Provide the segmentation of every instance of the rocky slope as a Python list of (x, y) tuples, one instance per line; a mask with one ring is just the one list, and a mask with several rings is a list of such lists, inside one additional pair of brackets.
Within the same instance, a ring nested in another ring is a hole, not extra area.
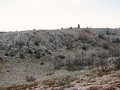
[(80, 71), (84, 69), (100, 68), (104, 71), (109, 71), (114, 69), (112, 68), (119, 69), (120, 45), (120, 30), (118, 29), (100, 28), (94, 29), (96, 28), (75, 28), (71, 29), (70, 27), (70, 29), (50, 30), (33, 30), (29, 31), (13, 32), (0, 33), (0, 86), (4, 87), (13, 85), (14, 84), (19, 84), (28, 83), (32, 81), (40, 81), (47, 78), (51, 76), (59, 76), (66, 75), (72, 72), (76, 71)]

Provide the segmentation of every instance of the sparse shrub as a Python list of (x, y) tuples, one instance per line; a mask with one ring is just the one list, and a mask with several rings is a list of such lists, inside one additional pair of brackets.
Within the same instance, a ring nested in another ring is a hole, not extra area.
[(27, 50), (28, 55), (29, 54), (33, 54), (32, 50), (28, 49), (30, 50)]
[(107, 65), (106, 61), (102, 59), (103, 60), (100, 60), (101, 71), (102, 70), (104, 72), (106, 72), (107, 66)]
[(39, 63), (42, 65), (44, 65), (44, 62)]
[(62, 86), (67, 85), (71, 82), (70, 81), (71, 76), (69, 75), (65, 75), (67, 76), (64, 76), (57, 78), (56, 82), (58, 86)]
[(110, 28), (107, 28), (106, 35), (112, 35), (112, 32), (108, 29)]
[(63, 55), (58, 55), (57, 57), (61, 59), (65, 59), (65, 56)]
[(120, 72), (119, 72), (117, 73), (116, 74), (117, 78), (120, 79)]
[(105, 39), (104, 36), (104, 34), (101, 34), (97, 36), (100, 37), (98, 38)]
[(36, 54), (35, 57), (36, 59), (40, 59), (41, 57), (41, 55), (40, 54)]
[(114, 38), (112, 41), (112, 43), (120, 43), (120, 39), (118, 38)]
[(87, 41), (87, 37), (83, 35), (79, 35), (78, 40), (82, 42), (83, 43), (85, 43)]
[(35, 40), (34, 45), (39, 46), (39, 42), (37, 40), (36, 42)]
[(2, 56), (1, 58), (0, 56), (0, 60), (3, 60)]
[(101, 68), (102, 72), (106, 72), (108, 65), (107, 59), (106, 61), (107, 56), (105, 52), (103, 52), (97, 56), (99, 56), (99, 61), (98, 59), (99, 65)]
[(16, 45), (19, 46), (20, 50), (22, 47), (23, 46), (25, 45), (24, 41), (18, 41), (17, 40)]
[(5, 56), (9, 56), (9, 55), (6, 51)]
[(49, 76), (54, 74), (54, 72), (50, 72), (46, 73), (46, 76)]
[(66, 49), (70, 50), (73, 49), (73, 41), (69, 39), (66, 41)]
[(108, 44), (107, 43), (103, 43), (103, 49), (107, 49), (108, 50), (110, 48)]
[(73, 29), (71, 26), (69, 29)]
[(37, 79), (32, 76), (26, 76), (25, 79), (27, 82), (32, 82), (36, 80)]
[(8, 55), (8, 56), (13, 57), (16, 55), (14, 51), (10, 51)]
[(109, 72), (105, 71), (107, 72), (104, 72), (100, 69), (95, 69), (91, 70), (91, 73), (97, 76), (102, 77), (102, 76), (107, 74)]
[(90, 34), (91, 32), (89, 27), (87, 27), (84, 31)]
[(49, 51), (45, 52), (50, 55), (51, 55), (53, 54)]
[(0, 63), (3, 63), (4, 61), (4, 60), (1, 56), (0, 58)]
[(45, 56), (45, 53), (41, 50), (35, 50), (34, 53), (36, 55), (34, 55), (36, 59), (40, 59), (41, 57)]
[(72, 71), (81, 70), (86, 66), (88, 66), (88, 64), (92, 65), (90, 64), (92, 63), (88, 63), (88, 61), (85, 56), (86, 56), (86, 53), (84, 52), (78, 53), (80, 52), (74, 52), (75, 57), (73, 59), (72, 56), (68, 55), (68, 57), (66, 61), (66, 68), (68, 71)]
[(69, 71), (74, 71), (74, 65), (72, 60), (71, 59), (70, 55), (69, 55), (67, 60), (66, 63), (66, 69)]
[(116, 38), (116, 42), (119, 43), (120, 43), (120, 38)]
[(86, 51), (87, 49), (88, 51), (88, 45), (84, 45), (83, 44), (82, 49)]
[(22, 60), (23, 59), (25, 58), (24, 54), (19, 54), (19, 56)]
[(75, 71), (75, 66), (72, 64), (67, 64), (66, 66), (66, 70), (71, 71)]
[(58, 59), (55, 59), (53, 63), (54, 65), (54, 69), (60, 69), (63, 65), (62, 61)]
[(115, 64), (117, 70), (120, 69), (120, 57), (118, 58), (114, 61), (114, 65)]
[(107, 70), (103, 71), (104, 70), (100, 70), (98, 69), (97, 75), (101, 77), (101, 76), (106, 75), (109, 73)]

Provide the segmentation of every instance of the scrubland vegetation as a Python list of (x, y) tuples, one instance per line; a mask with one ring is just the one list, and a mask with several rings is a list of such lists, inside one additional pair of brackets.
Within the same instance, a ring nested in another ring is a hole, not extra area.
[(51, 30), (34, 30), (30, 31), (12, 32), (0, 33), (0, 85), (1, 89), (0, 90), (31, 90), (119, 90), (120, 88), (120, 33), (120, 29), (98, 28), (80, 28), (80, 27), (79, 23), (77, 28), (71, 27), (69, 29)]

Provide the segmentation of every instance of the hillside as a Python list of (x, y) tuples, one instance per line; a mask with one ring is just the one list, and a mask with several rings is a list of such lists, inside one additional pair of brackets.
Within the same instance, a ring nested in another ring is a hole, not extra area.
[[(90, 72), (90, 71), (94, 69), (98, 72), (104, 74), (108, 74), (113, 71), (119, 72), (120, 66), (120, 29), (98, 28), (68, 28), (70, 29), (50, 30), (33, 30), (29, 31), (11, 32), (1, 32), (0, 35), (0, 87), (6, 87), (14, 85), (24, 84), (34, 82), (41, 82), (51, 77), (60, 77), (66, 75), (71, 75), (76, 72), (76, 73), (80, 73), (77, 76), (82, 72), (86, 73), (86, 70)], [(18, 89), (8, 89), (11, 90), (18, 90)], [(38, 90), (46, 90), (44, 89), (35, 89)], [(100, 90), (98, 89), (89, 89), (92, 90)], [(57, 90), (63, 90), (61, 89), (55, 89)], [(24, 89), (20, 89), (19, 90), (23, 90)], [(108, 90), (110, 89), (106, 89), (104, 90)], [(111, 89), (109, 90), (113, 90), (115, 89)], [(116, 77), (115, 80), (117, 80)], [(77, 90), (79, 89), (74, 89)], [(99, 89), (102, 90), (104, 89)]]

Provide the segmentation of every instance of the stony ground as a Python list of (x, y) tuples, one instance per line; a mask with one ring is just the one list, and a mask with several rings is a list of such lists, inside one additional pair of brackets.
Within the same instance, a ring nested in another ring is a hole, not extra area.
[[(119, 90), (120, 90), (120, 71), (117, 71), (111, 72), (107, 75), (104, 75), (100, 77), (101, 76), (96, 76), (96, 75), (92, 73), (88, 73), (88, 71), (82, 71), (78, 73), (78, 72), (78, 71), (71, 74), (65, 76), (65, 75), (60, 77), (56, 77), (47, 79), (40, 82), (34, 82), (33, 84), (33, 82), (28, 85), (26, 84), (13, 86), (8, 88), (2, 90)], [(1, 90), (3, 89), (0, 89)]]

